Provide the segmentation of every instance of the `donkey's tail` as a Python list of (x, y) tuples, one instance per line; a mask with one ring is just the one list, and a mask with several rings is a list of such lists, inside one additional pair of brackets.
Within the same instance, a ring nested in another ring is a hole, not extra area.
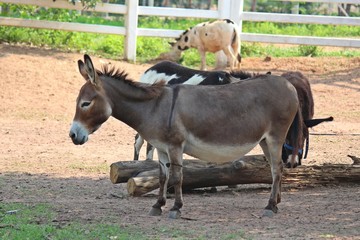
[(327, 118), (312, 119), (308, 120), (304, 120), (304, 122), (306, 126), (306, 127), (310, 127), (310, 128), (315, 126), (323, 122), (329, 121), (333, 121), (334, 118), (332, 116)]
[(287, 138), (290, 140), (290, 145), (293, 146), (292, 155), (290, 161), (290, 165), (292, 166), (296, 166), (295, 162), (296, 162), (295, 158), (299, 155), (298, 154), (300, 143), (302, 141), (303, 137), (303, 119), (301, 111), (301, 109), (299, 108), (291, 125), (289, 130), (288, 135), (290, 134), (291, 136)]

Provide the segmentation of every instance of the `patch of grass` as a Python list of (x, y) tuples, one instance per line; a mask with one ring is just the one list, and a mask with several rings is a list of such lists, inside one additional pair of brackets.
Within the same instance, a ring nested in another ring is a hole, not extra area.
[(41, 226), (41, 223), (45, 222), (49, 222), (53, 218), (54, 214), (53, 212), (49, 211), (47, 206), (43, 204), (33, 206), (14, 203), (6, 204), (0, 203), (1, 218), (0, 239), (40, 239), (44, 237), (44, 232), (51, 231), (51, 227), (47, 226)]
[(337, 26), (317, 24), (299, 24), (285, 23), (263, 22), (243, 22), (243, 32), (254, 33), (272, 34), (289, 35), (309, 36), (326, 37), (356, 37), (360, 36), (360, 26), (347, 26), (341, 25)]
[(170, 227), (165, 227), (161, 226), (156, 230), (163, 236), (167, 236), (168, 238), (175, 239), (188, 239), (194, 236), (194, 232), (187, 230), (182, 230), (175, 227), (174, 228)]
[(194, 26), (199, 23), (206, 21), (210, 21), (206, 19), (183, 18), (171, 18), (167, 17), (145, 16), (139, 16), (138, 25), (142, 28), (152, 28), (179, 30), (184, 30), (184, 31), (188, 28)]
[(308, 45), (290, 46), (286, 47), (272, 44), (266, 45), (258, 43), (242, 43), (241, 53), (243, 57), (263, 57), (267, 56), (278, 57), (299, 57), (303, 56), (318, 57), (334, 57), (338, 56), (347, 57), (360, 57), (360, 50), (349, 49), (345, 48), (336, 48), (336, 50), (326, 51), (323, 47), (317, 46)]
[[(201, 60), (200, 56), (197, 49), (189, 49), (184, 52), (181, 59), (180, 58), (180, 63), (186, 66), (198, 68), (200, 66)], [(214, 66), (215, 62), (215, 54), (213, 53), (206, 53), (206, 60), (207, 66)]]
[(237, 239), (235, 240), (244, 239), (251, 239), (250, 237), (246, 236), (247, 235), (243, 232), (245, 231), (241, 231), (241, 230), (239, 231), (225, 235), (223, 238), (225, 240), (230, 240)]
[[(0, 239), (4, 240), (17, 239), (50, 239), (54, 240), (61, 239), (70, 239), (74, 240), (79, 239), (95, 239), (99, 240), (118, 239), (147, 239), (141, 232), (135, 231), (135, 229), (125, 229), (112, 224), (91, 224), (71, 223), (67, 225), (61, 226), (55, 221), (56, 213), (46, 204), (29, 205), (14, 203), (0, 203), (1, 220), (0, 223)], [(13, 210), (12, 214), (8, 213)]]
[(13, 203), (0, 203), (0, 239), (5, 240), (40, 239), (63, 240), (63, 239), (80, 240), (85, 239), (89, 240), (136, 239), (203, 239), (207, 239), (215, 237), (228, 240), (235, 239), (251, 239), (241, 230), (236, 229), (221, 233), (207, 229), (204, 236), (202, 231), (200, 234), (196, 229), (180, 228), (176, 225), (172, 226), (156, 225), (152, 227), (150, 231), (142, 228), (131, 226), (121, 227), (117, 224), (95, 223), (82, 223), (74, 221), (65, 224), (57, 221), (57, 212), (52, 209), (50, 205), (44, 204), (37, 204), (33, 205), (29, 204)]
[(321, 55), (321, 51), (322, 51), (320, 47), (311, 45), (301, 45), (297, 48), (299, 48), (299, 54), (302, 56), (311, 56), (313, 57)]
[(153, 59), (159, 56), (160, 53), (169, 51), (170, 50), (170, 46), (168, 42), (170, 41), (170, 39), (164, 38), (160, 38), (152, 37), (154, 38), (144, 37), (138, 37), (136, 53), (137, 55), (137, 59), (141, 62), (145, 62), (149, 60)]
[(170, 238), (171, 239), (190, 239), (205, 240), (210, 238), (211, 239), (215, 238), (227, 240), (237, 239), (251, 239), (250, 237), (246, 235), (244, 231), (240, 230), (231, 231), (230, 233), (220, 233), (216, 231), (216, 232), (210, 229), (207, 229), (205, 235), (201, 234), (199, 236), (199, 234), (196, 230), (188, 229), (180, 229), (176, 227), (159, 227), (159, 228), (155, 230), (158, 232), (161, 237), (159, 238), (165, 237), (166, 239)]

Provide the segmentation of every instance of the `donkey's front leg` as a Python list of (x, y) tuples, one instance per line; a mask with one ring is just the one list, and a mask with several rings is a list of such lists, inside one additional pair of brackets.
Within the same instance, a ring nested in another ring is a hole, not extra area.
[(175, 219), (180, 218), (181, 214), (180, 209), (182, 208), (183, 204), (182, 190), (183, 174), (183, 165), (182, 167), (183, 161), (183, 155), (182, 148), (180, 147), (173, 147), (169, 149), (170, 169), (170, 179), (169, 181), (172, 186), (174, 186), (175, 196), (175, 200), (174, 205), (170, 210), (169, 214), (169, 218), (171, 218)]
[(169, 164), (169, 160), (167, 154), (159, 150), (158, 149), (159, 162), (159, 166), (160, 170), (159, 175), (159, 183), (160, 187), (158, 199), (156, 203), (152, 206), (152, 208), (149, 213), (152, 216), (158, 216), (162, 214), (162, 212), (161, 207), (165, 205), (166, 203), (166, 197), (167, 187), (169, 179), (169, 167), (168, 169)]

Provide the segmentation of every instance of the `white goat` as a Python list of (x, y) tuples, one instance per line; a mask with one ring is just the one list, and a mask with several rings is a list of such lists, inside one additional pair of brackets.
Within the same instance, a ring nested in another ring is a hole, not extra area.
[(240, 68), (241, 59), (240, 50), (240, 39), (239, 35), (238, 26), (232, 21), (228, 19), (218, 20), (211, 22), (206, 22), (198, 24), (193, 27), (188, 29), (181, 34), (179, 38), (175, 38), (176, 42), (170, 43), (173, 47), (173, 49), (184, 51), (190, 48), (197, 48), (200, 54), (201, 58), (201, 70), (206, 70), (206, 52), (210, 52), (214, 53), (222, 50), (225, 54), (230, 65), (232, 71), (235, 67)]

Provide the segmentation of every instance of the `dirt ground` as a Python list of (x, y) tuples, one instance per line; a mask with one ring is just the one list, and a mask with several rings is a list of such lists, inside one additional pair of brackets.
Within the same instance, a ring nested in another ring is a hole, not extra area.
[[(58, 212), (53, 224), (66, 225), (73, 221), (91, 223), (112, 223), (131, 228), (151, 238), (168, 239), (179, 237), (185, 238), (221, 239), (231, 234), (234, 238), (273, 239), (360, 239), (360, 184), (295, 187), (284, 186), (279, 212), (274, 218), (256, 218), (267, 203), (270, 192), (269, 185), (256, 185), (240, 186), (236, 189), (221, 188), (217, 193), (198, 192), (184, 195), (183, 219), (167, 220), (167, 212), (174, 202), (169, 198), (163, 217), (151, 217), (146, 214), (156, 200), (156, 191), (143, 197), (133, 198), (127, 196), (126, 184), (113, 185), (109, 179), (109, 164), (122, 160), (132, 160), (133, 154), (134, 130), (112, 118), (96, 132), (85, 145), (75, 146), (67, 135), (75, 109), (75, 101), (79, 90), (84, 81), (77, 70), (77, 60), (83, 58), (81, 53), (65, 53), (47, 49), (0, 44), (0, 183), (0, 202), (17, 202), (29, 204), (44, 203), (50, 204)], [(320, 125), (311, 130), (309, 155), (304, 165), (321, 164), (351, 163), (348, 154), (360, 157), (360, 58), (274, 58), (269, 62), (264, 62), (262, 58), (244, 58), (242, 68), (253, 73), (271, 71), (276, 74), (291, 70), (301, 71), (310, 79), (315, 101), (315, 117), (333, 116), (336, 121)], [(93, 56), (94, 65), (98, 67), (103, 63), (109, 63), (126, 70), (133, 79), (137, 79), (151, 64), (134, 65), (126, 62), (103, 59)], [(143, 151), (140, 158), (146, 157)]]

